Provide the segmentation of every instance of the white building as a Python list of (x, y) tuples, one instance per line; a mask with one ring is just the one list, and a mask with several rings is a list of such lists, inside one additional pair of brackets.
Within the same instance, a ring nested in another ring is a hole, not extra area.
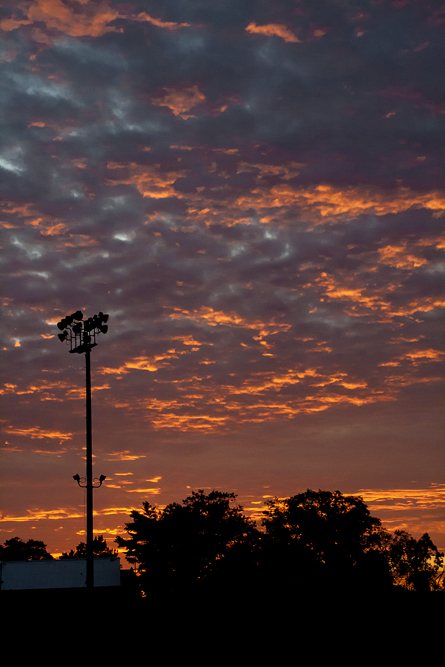
[[(86, 588), (86, 559), (75, 558), (71, 559), (53, 560), (49, 559), (30, 561), (0, 561), (0, 590), (29, 590)], [(105, 587), (120, 586), (120, 559), (116, 557), (104, 558), (94, 558), (94, 587)]]

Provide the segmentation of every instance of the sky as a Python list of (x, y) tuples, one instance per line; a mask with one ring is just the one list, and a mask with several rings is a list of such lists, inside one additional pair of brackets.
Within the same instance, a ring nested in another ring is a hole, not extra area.
[(443, 398), (444, 322), (444, 50), (445, 4), (434, 0), (132, 0), (5, 0), (0, 10), (1, 200), (3, 252), (1, 504), (0, 543), (12, 537), (43, 540), (54, 555), (85, 541), (85, 496), (71, 476), (85, 473), (85, 360), (58, 341), (57, 321), (80, 308), (87, 318), (100, 311), (109, 314), (109, 329), (92, 352), (94, 475), (108, 478), (94, 494), (94, 530), (111, 545), (145, 500), (162, 508), (200, 489), (233, 492), (249, 516), (258, 517), (268, 498), (291, 496), (311, 488), (360, 495), (389, 530), (403, 529), (418, 537), (426, 531), (443, 549), (445, 490)]

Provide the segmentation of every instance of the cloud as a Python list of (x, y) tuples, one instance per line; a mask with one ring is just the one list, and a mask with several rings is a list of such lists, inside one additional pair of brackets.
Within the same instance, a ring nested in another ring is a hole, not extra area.
[[(252, 486), (276, 485), (271, 494), (314, 473), (314, 484), (332, 486), (343, 480), (338, 461), (354, 480), (354, 488), (391, 488), (409, 488), (422, 459), (420, 488), (426, 488), (437, 471), (442, 367), (444, 174), (440, 148), (443, 99), (438, 67), (443, 51), (438, 13), (427, 3), (354, 4), (219, 2), (154, 2), (148, 7), (110, 1), (70, 2), (38, 0), (5, 5), (2, 15), (0, 100), (2, 105), (1, 218), (5, 250), (4, 351), (5, 454), (13, 472), (18, 451), (45, 452), (46, 475), (60, 476), (59, 466), (83, 455), (85, 360), (58, 343), (56, 322), (79, 307), (86, 314), (110, 312), (109, 331), (92, 351), (95, 452), (118, 472), (134, 472), (134, 485), (115, 478), (116, 507), (125, 505), (126, 490), (159, 488), (153, 480), (162, 475), (161, 504), (180, 496), (186, 486), (238, 484), (245, 496), (262, 497)], [(19, 507), (11, 516), (27, 516), (22, 500), (9, 485)], [(302, 449), (310, 442), (303, 470), (296, 465)], [(371, 438), (377, 424), (383, 424), (378, 443)], [(428, 465), (423, 450), (426, 441), (432, 443)], [(322, 449), (332, 433), (336, 433), (331, 449)], [(172, 460), (186, 462), (175, 473)]]
[(191, 110), (192, 108), (206, 100), (205, 96), (200, 92), (197, 85), (189, 87), (180, 89), (168, 88), (163, 89), (164, 94), (157, 98), (152, 97), (152, 103), (160, 107), (165, 106), (169, 108), (175, 116), (179, 115), (186, 120), (189, 116), (184, 113)]
[(277, 36), (281, 38), (286, 42), (298, 42), (300, 41), (296, 35), (284, 25), (277, 24), (257, 25), (253, 22), (246, 27), (246, 31), (254, 34), (258, 34), (268, 36)]
[(7, 427), (4, 432), (15, 435), (29, 437), (33, 439), (43, 439), (47, 438), (54, 439), (58, 439), (62, 441), (66, 440), (70, 440), (73, 434), (71, 433), (64, 433), (56, 431), (46, 431), (37, 427), (26, 429)]
[[(79, 0), (80, 12), (73, 9), (60, 0), (37, 0), (30, 3), (19, 2), (18, 6), (26, 12), (27, 18), (19, 20), (11, 19), (5, 19), (0, 23), (0, 27), (4, 30), (14, 30), (22, 26), (31, 25), (35, 23), (43, 23), (48, 30), (54, 29), (75, 38), (84, 36), (97, 37), (111, 31), (115, 31), (117, 29), (108, 25), (120, 15), (116, 11), (111, 9), (110, 4), (107, 0), (91, 3), (86, 0)], [(42, 41), (42, 32), (38, 31), (30, 34), (37, 41)]]

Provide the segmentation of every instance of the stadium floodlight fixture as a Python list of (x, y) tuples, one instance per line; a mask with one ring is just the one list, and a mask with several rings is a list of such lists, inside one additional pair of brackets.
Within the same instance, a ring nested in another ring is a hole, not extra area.
[(96, 336), (101, 333), (105, 335), (108, 331), (108, 327), (105, 323), (108, 321), (109, 315), (101, 312), (97, 315), (84, 319), (82, 311), (77, 311), (71, 315), (68, 315), (57, 323), (57, 326), (62, 333), (57, 336), (61, 342), (69, 341), (70, 347), (70, 353), (77, 353), (81, 354), (90, 350), (97, 345)]

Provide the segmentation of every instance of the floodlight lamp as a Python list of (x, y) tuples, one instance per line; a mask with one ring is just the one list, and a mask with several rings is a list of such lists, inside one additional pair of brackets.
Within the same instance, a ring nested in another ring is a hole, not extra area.
[(72, 329), (75, 334), (80, 334), (82, 330), (82, 326), (81, 322), (77, 322), (73, 327), (73, 329)]
[(77, 321), (81, 321), (83, 318), (83, 313), (79, 310), (72, 314), (72, 318)]
[(64, 342), (66, 340), (67, 336), (67, 331), (62, 332), (64, 333), (58, 334), (58, 337), (61, 342)]
[(80, 478), (79, 474), (75, 474), (73, 477), (74, 480), (79, 483), (80, 482)]
[(100, 475), (99, 480), (101, 484), (102, 484), (102, 483), (106, 478), (106, 476), (104, 475)]
[(63, 320), (62, 320), (57, 323), (57, 327), (61, 330), (63, 330), (65, 328), (65, 324)]
[(100, 328), (100, 332), (104, 334), (106, 334), (108, 330), (108, 325), (101, 325)]

